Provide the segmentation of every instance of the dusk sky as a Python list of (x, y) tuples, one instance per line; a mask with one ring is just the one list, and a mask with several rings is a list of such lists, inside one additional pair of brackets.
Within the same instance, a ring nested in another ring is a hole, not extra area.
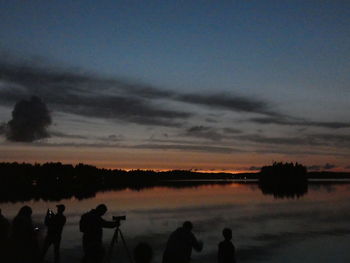
[(350, 171), (350, 1), (342, 0), (292, 1), (268, 0), (214, 1), (131, 1), (114, 0), (96, 1), (83, 0), (67, 1), (12, 1), (0, 1), (0, 161), (85, 163), (108, 168), (139, 169), (192, 169), (222, 171), (253, 171), (274, 161), (298, 161), (313, 170), (329, 170)]

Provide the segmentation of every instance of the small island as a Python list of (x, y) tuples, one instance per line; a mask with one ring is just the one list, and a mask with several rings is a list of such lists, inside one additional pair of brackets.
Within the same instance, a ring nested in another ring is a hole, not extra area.
[(307, 168), (301, 164), (295, 163), (289, 163), (275, 162), (271, 165), (262, 167), (260, 172), (259, 179), (259, 186), (264, 194), (271, 194), (277, 198), (285, 198), (283, 197), (292, 198), (299, 197), (307, 193), (308, 189), (308, 185)]

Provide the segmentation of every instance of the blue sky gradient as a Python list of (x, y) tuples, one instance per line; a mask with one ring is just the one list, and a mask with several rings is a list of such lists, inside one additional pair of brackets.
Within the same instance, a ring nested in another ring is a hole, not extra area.
[[(136, 155), (173, 152), (197, 157), (196, 164), (183, 166), (182, 168), (217, 169), (245, 169), (251, 165), (262, 165), (273, 160), (305, 160), (309, 166), (333, 163), (340, 169), (348, 166), (350, 138), (348, 107), (350, 96), (350, 1), (127, 1), (13, 1), (0, 1), (1, 33), (0, 49), (2, 69), (0, 82), (1, 108), (0, 121), (4, 126), (11, 118), (11, 112), (16, 102), (34, 95), (41, 97), (53, 114), (53, 124), (50, 128), (50, 138), (21, 146), (40, 152), (49, 144), (56, 153), (59, 161), (66, 152), (74, 152), (68, 147), (107, 147), (109, 153), (114, 146), (116, 154), (121, 150), (134, 153), (142, 148)], [(60, 102), (50, 94), (58, 91), (61, 84), (52, 80), (44, 84), (41, 80), (47, 71), (56, 74), (70, 74), (89, 78), (83, 83), (69, 83), (70, 89), (63, 89)], [(235, 151), (235, 162), (222, 164), (222, 155), (210, 159), (215, 160), (211, 165), (203, 165), (197, 148), (209, 145), (228, 155)], [(13, 74), (24, 65), (35, 72), (36, 89), (20, 75)], [(152, 168), (179, 168), (178, 159), (169, 156), (169, 161), (154, 159)], [(80, 111), (68, 106), (73, 94), (79, 93)], [(4, 136), (2, 143), (8, 152), (19, 143), (9, 142)], [(197, 141), (196, 147), (184, 147), (192, 142), (193, 135)], [(93, 94), (97, 98), (95, 102), (86, 99)], [(112, 160), (106, 166), (120, 166)], [(83, 134), (81, 138), (62, 135)], [(134, 162), (144, 164), (144, 156)], [(259, 157), (259, 153), (267, 153), (270, 157)], [(13, 71), (4, 70), (9, 63)], [(162, 125), (155, 127), (151, 119)], [(16, 85), (21, 86), (27, 92), (22, 92)], [(149, 117), (140, 112), (150, 112)], [(112, 106), (119, 101), (119, 108)], [(115, 145), (115, 138), (119, 138), (118, 145)], [(250, 160), (250, 154), (254, 154), (254, 160)], [(138, 106), (132, 110), (133, 102)], [(87, 161), (95, 160), (92, 155)]]

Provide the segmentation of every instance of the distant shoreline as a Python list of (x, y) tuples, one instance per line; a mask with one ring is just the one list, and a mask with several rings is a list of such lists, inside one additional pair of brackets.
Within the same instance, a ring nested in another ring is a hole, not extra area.
[[(128, 171), (116, 169), (115, 170), (98, 168), (90, 165), (80, 164), (74, 166), (60, 163), (31, 164), (25, 163), (6, 163), (2, 162), (0, 165), (0, 203), (5, 202), (15, 202), (41, 199), (46, 200), (57, 201), (73, 197), (78, 199), (82, 199), (94, 197), (96, 193), (104, 191), (129, 189), (138, 191), (144, 189), (161, 186), (178, 188), (197, 187), (204, 185), (211, 185), (237, 183), (258, 183), (259, 179), (260, 173), (204, 173), (185, 170), (177, 170), (156, 172), (151, 170), (134, 170)], [(282, 187), (278, 187), (272, 191), (266, 188), (262, 191), (268, 194), (272, 193), (282, 197), (285, 195), (294, 197), (294, 191), (298, 190), (298, 196), (307, 192), (307, 184), (313, 184), (350, 183), (350, 173), (328, 172), (309, 172), (302, 190), (292, 187), (283, 190)]]

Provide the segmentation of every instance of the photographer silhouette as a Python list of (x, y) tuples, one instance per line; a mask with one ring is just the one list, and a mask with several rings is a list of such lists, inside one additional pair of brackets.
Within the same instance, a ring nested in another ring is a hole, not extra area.
[(84, 263), (97, 263), (102, 262), (104, 258), (105, 252), (102, 242), (103, 238), (103, 228), (114, 228), (119, 225), (119, 221), (106, 221), (101, 217), (107, 212), (107, 208), (105, 204), (100, 204), (94, 209), (82, 215), (79, 224), (80, 230), (83, 234), (83, 247), (84, 255), (82, 261)]

